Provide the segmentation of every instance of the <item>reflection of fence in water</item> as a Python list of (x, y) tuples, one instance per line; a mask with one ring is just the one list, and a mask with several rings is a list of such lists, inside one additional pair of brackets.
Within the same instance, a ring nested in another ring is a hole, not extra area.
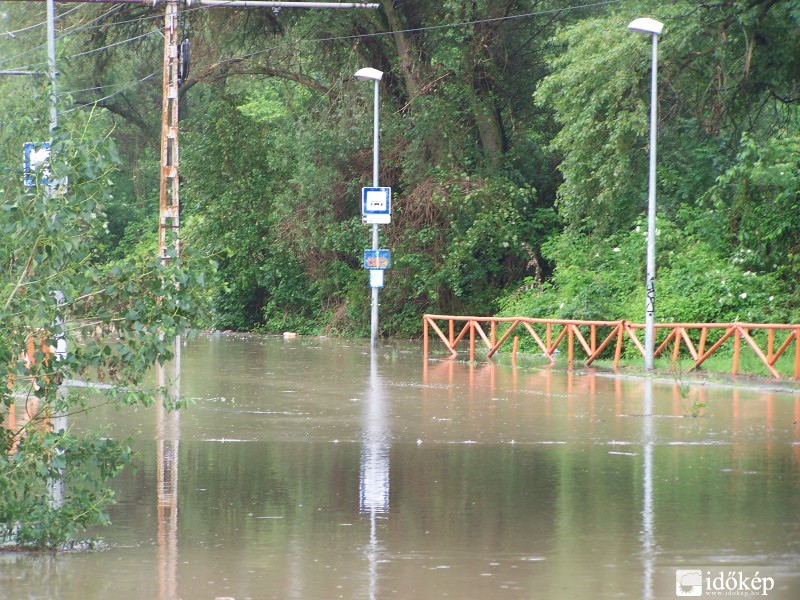
[[(429, 331), (433, 330), (453, 357), (458, 354), (458, 347), (466, 337), (471, 362), (475, 360), (476, 342), (480, 339), (490, 358), (504, 346), (515, 332), (527, 334), (553, 365), (555, 355), (561, 352), (562, 344), (566, 346), (567, 362), (572, 367), (577, 353), (585, 355), (584, 365), (590, 365), (599, 358), (613, 356), (613, 366), (618, 368), (625, 349), (644, 356), (645, 350), (638, 334), (646, 326), (625, 321), (591, 321), (529, 318), (521, 317), (489, 317), (425, 315), (423, 319), (424, 354), (427, 359), (429, 348)], [(722, 355), (721, 349), (730, 350), (731, 374), (739, 374), (743, 346), (749, 348), (759, 363), (776, 379), (783, 378), (775, 366), (783, 356), (795, 380), (800, 378), (800, 325), (735, 323), (656, 323), (657, 336), (654, 357), (669, 356), (674, 369), (681, 357), (689, 357), (692, 363), (687, 372), (697, 369), (712, 355)], [(514, 336), (511, 357), (515, 359), (519, 336)], [(787, 352), (794, 344), (794, 356)], [(443, 321), (447, 323), (444, 328), (438, 325)]]
[[(612, 416), (619, 426), (627, 420), (647, 417), (647, 410), (634, 404), (646, 394), (645, 387), (650, 379), (628, 379), (620, 377), (599, 377), (595, 374), (555, 371), (548, 368), (529, 370), (507, 369), (492, 362), (480, 363), (449, 360), (429, 361), (423, 362), (423, 384), (434, 393), (423, 397), (421, 420), (426, 423), (440, 415), (441, 408), (434, 408), (429, 401), (435, 396), (436, 403), (441, 401), (443, 389), (447, 391), (446, 411), (455, 412), (462, 409), (471, 416), (486, 412), (490, 428), (495, 425), (497, 405), (493, 400), (501, 389), (512, 394), (512, 409), (504, 417), (506, 426), (517, 426), (529, 409), (548, 425), (558, 412), (563, 412), (553, 400), (563, 401), (566, 419), (597, 423), (607, 402), (613, 402)], [(734, 457), (748, 446), (748, 432), (752, 431), (754, 419), (762, 428), (768, 456), (772, 456), (776, 440), (790, 432), (793, 460), (800, 462), (800, 395), (783, 393), (775, 390), (726, 386), (687, 385), (676, 380), (673, 384), (663, 383), (659, 385), (659, 407), (655, 416), (672, 423), (672, 439), (681, 439), (680, 431), (694, 417), (718, 417), (730, 420), (731, 445)], [(460, 394), (454, 390), (459, 380), (468, 386), (467, 394)], [(532, 392), (531, 401), (519, 403), (523, 394)], [(725, 401), (718, 402), (721, 393)]]

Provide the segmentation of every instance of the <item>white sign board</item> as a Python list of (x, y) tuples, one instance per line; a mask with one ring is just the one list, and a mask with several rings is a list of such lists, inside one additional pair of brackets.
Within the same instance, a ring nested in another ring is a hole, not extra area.
[(387, 187), (372, 187), (368, 188), (362, 188), (362, 222), (365, 224), (389, 224), (391, 221), (391, 188)]
[(380, 269), (373, 269), (368, 271), (370, 275), (370, 288), (384, 288), (384, 270)]

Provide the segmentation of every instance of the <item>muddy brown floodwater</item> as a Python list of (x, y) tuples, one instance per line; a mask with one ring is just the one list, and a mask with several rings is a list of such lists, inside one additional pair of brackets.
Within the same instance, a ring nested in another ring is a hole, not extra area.
[(420, 344), (384, 342), (373, 357), (367, 341), (210, 335), (183, 344), (180, 366), (180, 393), (194, 404), (177, 415), (153, 409), (98, 412), (75, 427), (109, 426), (113, 436), (135, 435), (139, 467), (116, 481), (118, 504), (111, 510), (113, 525), (98, 532), (104, 541), (97, 550), (49, 555), (0, 554), (0, 598), (9, 600), (346, 599), (570, 600), (729, 595), (795, 600), (800, 597), (800, 396), (785, 392), (618, 378), (605, 374), (435, 359), (424, 363)]

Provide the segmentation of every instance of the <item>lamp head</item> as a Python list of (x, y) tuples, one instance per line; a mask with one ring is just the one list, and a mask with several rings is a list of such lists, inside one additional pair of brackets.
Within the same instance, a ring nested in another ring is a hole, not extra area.
[(362, 68), (357, 71), (354, 76), (358, 79), (362, 80), (381, 81), (383, 74), (383, 72), (373, 68)]
[(656, 35), (660, 35), (663, 29), (663, 23), (650, 18), (637, 18), (628, 25), (628, 29), (642, 33)]

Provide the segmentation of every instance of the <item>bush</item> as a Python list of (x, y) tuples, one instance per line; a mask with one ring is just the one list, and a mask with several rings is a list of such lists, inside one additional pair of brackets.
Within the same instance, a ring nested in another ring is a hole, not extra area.
[[(748, 270), (742, 266), (746, 262), (738, 255), (725, 257), (708, 241), (684, 233), (663, 219), (658, 221), (656, 248), (656, 321), (661, 322), (727, 322), (786, 323), (798, 317), (789, 287), (773, 273)], [(600, 240), (589, 235), (565, 232), (545, 246), (546, 257), (557, 264), (550, 283), (538, 287), (529, 280), (524, 287), (510, 293), (502, 302), (501, 315), (553, 318), (644, 321), (644, 293), (646, 249), (645, 228), (641, 222), (629, 231)]]

